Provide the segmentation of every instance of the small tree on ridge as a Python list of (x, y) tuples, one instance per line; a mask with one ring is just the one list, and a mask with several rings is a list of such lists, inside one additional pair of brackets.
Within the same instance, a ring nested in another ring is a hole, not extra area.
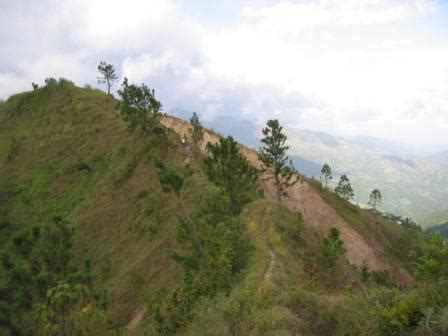
[(267, 121), (267, 126), (262, 131), (264, 136), (261, 140), (264, 146), (259, 149), (258, 156), (262, 164), (263, 171), (269, 174), (268, 180), (273, 178), (275, 183), (277, 194), (277, 199), (280, 203), (282, 196), (287, 196), (287, 189), (297, 183), (299, 179), (298, 173), (286, 153), (290, 146), (285, 145), (287, 138), (283, 131), (277, 119)]
[(204, 131), (203, 127), (199, 120), (199, 118), (195, 112), (194, 111), (193, 115), (190, 120), (191, 127), (189, 130), (194, 144), (199, 144), (203, 141)]
[(382, 197), (381, 193), (378, 189), (374, 189), (371, 193), (370, 195), (370, 199), (368, 203), (370, 205), (373, 207), (374, 211), (376, 211), (378, 205), (380, 205), (382, 201)]
[(127, 78), (124, 78), (122, 85), (122, 89), (117, 91), (122, 99), (121, 106), (121, 114), (123, 119), (128, 123), (128, 127), (130, 131), (134, 131), (135, 129), (140, 128), (147, 133), (150, 131), (155, 124), (156, 119), (159, 115), (162, 107), (161, 103), (155, 98), (155, 91), (149, 89), (144, 83), (140, 86), (133, 84), (129, 84)]
[(348, 178), (346, 175), (342, 175), (340, 178), (338, 185), (335, 190), (343, 199), (347, 201), (353, 199), (354, 196), (354, 192), (352, 188)]
[(330, 167), (326, 162), (321, 169), (321, 174), (320, 178), (325, 188), (328, 188), (328, 183), (332, 178), (332, 171)]
[(115, 74), (115, 70), (114, 66), (103, 61), (102, 60), (98, 66), (98, 71), (100, 72), (101, 76), (97, 77), (98, 83), (99, 84), (106, 84), (107, 88), (107, 94), (110, 95), (110, 90), (113, 84), (113, 83), (118, 81), (118, 77), (116, 73)]

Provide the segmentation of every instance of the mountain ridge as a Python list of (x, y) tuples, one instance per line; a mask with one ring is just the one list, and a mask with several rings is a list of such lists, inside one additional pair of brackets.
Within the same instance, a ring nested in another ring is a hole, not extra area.
[[(205, 143), (218, 141), (219, 134), (207, 129), (199, 149), (188, 140), (184, 146), (181, 139), (185, 134), (189, 140), (190, 123), (167, 115), (160, 120), (166, 127), (162, 133), (129, 132), (120, 114), (119, 101), (98, 90), (78, 88), (64, 79), (34, 91), (20, 94), (0, 104), (0, 247), (0, 333), (6, 322), (30, 335), (43, 326), (36, 321), (33, 308), (27, 307), (20, 313), (6, 314), (13, 305), (8, 293), (15, 293), (20, 282), (11, 277), (22, 269), (10, 268), (8, 261), (25, 267), (27, 258), (15, 252), (17, 247), (33, 244), (27, 237), (42, 226), (70, 222), (74, 228), (72, 268), (82, 269), (88, 264), (88, 278), (98, 295), (87, 305), (69, 305), (71, 312), (82, 315), (95, 307), (102, 310), (104, 319), (93, 320), (85, 333), (89, 335), (125, 332), (132, 335), (178, 334), (183, 335), (238, 334), (242, 335), (287, 334), (362, 334), (363, 330), (373, 334), (392, 328), (409, 328), (406, 321), (395, 327), (392, 319), (399, 305), (410, 300), (423, 284), (416, 275), (416, 260), (408, 250), (423, 251), (427, 239), (415, 226), (396, 224), (346, 201), (314, 180), (305, 177), (289, 190), (290, 196), (277, 203), (271, 181), (259, 181), (265, 193), (252, 200), (230, 221), (244, 228), (242, 235), (249, 244), (245, 266), (226, 283), (226, 290), (196, 298), (188, 292), (188, 276), (173, 256), (186, 251), (187, 246), (176, 238), (185, 209), (195, 216), (203, 211), (203, 206), (217, 206), (209, 195), (224, 193), (207, 177), (203, 165)], [(165, 191), (160, 182), (155, 158), (184, 179), (183, 189), (177, 194)], [(32, 304), (49, 303), (29, 281), (24, 282), (27, 295), (33, 298)], [(240, 145), (239, 150), (254, 165), (259, 167), (256, 151)], [(203, 238), (204, 243), (221, 238), (222, 230)], [(219, 220), (215, 223), (211, 216), (211, 231), (224, 228)], [(31, 259), (35, 263), (38, 250), (32, 250)], [(426, 306), (417, 305), (418, 312)]]
[[(284, 127), (290, 141), (290, 147), (289, 154), (295, 165), (302, 173), (310, 177), (319, 178), (322, 165), (327, 162), (332, 168), (334, 177), (333, 186), (337, 183), (337, 178), (343, 174), (348, 175), (355, 189), (355, 201), (363, 205), (367, 203), (371, 191), (376, 187), (383, 192), (383, 203), (382, 207), (384, 211), (413, 218), (424, 223), (425, 217), (436, 211), (443, 210), (448, 199), (448, 189), (443, 187), (448, 179), (448, 167), (444, 163), (444, 152), (436, 154), (428, 155), (422, 150), (416, 149), (408, 145), (371, 137), (348, 137), (334, 136), (327, 133)], [(248, 120), (241, 121), (231, 117), (222, 118), (217, 116), (213, 121), (203, 123), (208, 127), (226, 135), (230, 133), (240, 142), (251, 147), (258, 147), (260, 137), (262, 127)], [(188, 111), (173, 110), (173, 113), (184, 119), (188, 119)]]

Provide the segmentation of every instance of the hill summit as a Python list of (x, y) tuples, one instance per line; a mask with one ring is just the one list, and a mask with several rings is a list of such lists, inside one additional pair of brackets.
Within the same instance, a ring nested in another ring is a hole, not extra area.
[[(313, 179), (292, 173), (297, 180), (280, 195), (258, 153), (204, 128), (199, 141), (193, 141), (191, 123), (168, 115), (148, 111), (147, 107), (126, 109), (126, 97), (120, 100), (95, 89), (77, 87), (67, 79), (49, 80), (45, 86), (12, 96), (0, 106), (0, 335), (364, 335), (442, 334), (448, 330), (448, 292), (445, 283), (448, 278), (448, 248), (440, 235), (427, 236), (410, 220), (401, 225), (382, 217), (375, 211), (360, 209)], [(144, 126), (130, 131), (131, 121)]]

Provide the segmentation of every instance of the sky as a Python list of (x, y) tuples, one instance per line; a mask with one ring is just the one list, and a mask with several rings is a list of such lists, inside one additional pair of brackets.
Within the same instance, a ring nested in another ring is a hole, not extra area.
[(227, 0), (70, 0), (11, 1), (0, 0), (0, 100), (12, 94), (31, 89), (31, 82), (43, 83), (46, 77), (66, 77), (80, 86), (87, 84), (97, 87), (97, 64), (103, 60), (114, 65), (121, 79), (128, 76), (130, 82), (145, 83), (155, 90), (167, 113), (175, 109), (195, 111), (205, 120), (211, 120), (217, 116), (230, 116), (261, 122), (277, 117), (284, 125), (341, 135), (357, 135), (372, 136), (413, 144), (424, 144), (448, 148), (448, 1), (436, 0), (303, 0), (299, 1)]

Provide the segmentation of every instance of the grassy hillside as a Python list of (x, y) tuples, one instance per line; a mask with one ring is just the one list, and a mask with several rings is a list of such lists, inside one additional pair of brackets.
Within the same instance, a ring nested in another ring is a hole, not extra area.
[(76, 88), (69, 83), (62, 82), (59, 86), (13, 96), (2, 108), (0, 159), (2, 163), (1, 184), (10, 188), (15, 197), (8, 203), (8, 217), (14, 226), (21, 227), (33, 223), (50, 222), (54, 216), (66, 217), (75, 227), (75, 263), (80, 264), (87, 258), (92, 259), (93, 271), (98, 277), (97, 288), (108, 292), (111, 319), (118, 325), (124, 325), (137, 307), (142, 304), (147, 292), (168, 286), (175, 280), (179, 270), (166, 253), (165, 248), (175, 247), (175, 227), (179, 210), (171, 195), (162, 192), (150, 157), (155, 154), (170, 162), (179, 170), (189, 169), (192, 173), (186, 184), (185, 195), (189, 207), (194, 209), (208, 186), (196, 161), (186, 164), (187, 154), (181, 147), (176, 135), (169, 133), (166, 140), (129, 136), (115, 108), (117, 102), (100, 91)]
[[(401, 268), (416, 276), (417, 281), (405, 288), (392, 277), (393, 269), (372, 271), (367, 264), (355, 266), (347, 262), (344, 250), (347, 242), (329, 234), (329, 230), (310, 225), (309, 214), (313, 211), (291, 211), (283, 205), (258, 196), (223, 224), (236, 223), (241, 229), (241, 238), (247, 245), (245, 254), (234, 256), (242, 265), (224, 285), (215, 290), (193, 296), (187, 290), (192, 288), (182, 266), (172, 255), (188, 251), (188, 246), (178, 239), (180, 218), (184, 213), (178, 198), (182, 199), (188, 212), (193, 215), (201, 213), (205, 207), (220, 207), (211, 196), (219, 189), (208, 178), (204, 169), (203, 154), (191, 146), (182, 146), (179, 135), (168, 129), (162, 134), (129, 133), (120, 115), (118, 101), (98, 90), (76, 88), (70, 81), (60, 80), (37, 90), (12, 96), (0, 105), (0, 335), (17, 334), (58, 334), (47, 325), (35, 321), (38, 308), (51, 303), (51, 296), (28, 307), (20, 316), (9, 313), (8, 306), (18, 302), (20, 292), (13, 292), (11, 280), (24, 264), (23, 251), (32, 263), (47, 246), (31, 245), (31, 236), (39, 236), (38, 242), (43, 242), (46, 225), (52, 228), (68, 221), (73, 227), (73, 254), (69, 266), (84, 272), (95, 293), (89, 304), (83, 303), (69, 321), (81, 316), (85, 335), (113, 334), (150, 335), (170, 334), (189, 335), (422, 335), (446, 330), (448, 294), (440, 282), (447, 276), (444, 264), (438, 268), (426, 260), (443, 260), (431, 251), (432, 243), (414, 226), (401, 226), (379, 219), (376, 215), (354, 207), (310, 180), (311, 191), (316, 193), (378, 253), (384, 263)], [(185, 179), (179, 197), (161, 187), (154, 161), (156, 157)], [(102, 313), (90, 319), (87, 313), (95, 305)], [(54, 252), (46, 259), (49, 266), (59, 258)], [(212, 232), (211, 236), (202, 238), (220, 241), (220, 237)], [(220, 251), (209, 256), (220, 263)], [(34, 292), (39, 285), (29, 284), (29, 290)], [(424, 324), (430, 318), (431, 332)], [(201, 280), (213, 276), (206, 273)], [(57, 247), (53, 251), (65, 250)]]
[[(422, 154), (422, 151), (399, 143), (368, 137), (340, 137), (324, 133), (292, 128), (287, 128), (286, 132), (289, 138), (290, 154), (295, 166), (304, 174), (310, 177), (318, 178), (323, 164), (327, 163), (331, 166), (333, 173), (333, 186), (337, 185), (337, 179), (343, 174), (347, 174), (355, 191), (355, 201), (364, 204), (368, 203), (370, 192), (375, 188), (379, 188), (383, 195), (382, 210), (396, 214), (414, 218), (424, 228), (426, 217), (433, 212), (445, 209), (448, 198), (448, 191), (445, 186), (448, 175), (446, 153), (444, 152), (429, 156)], [(207, 121), (206, 125), (226, 135), (231, 135), (242, 143), (251, 148), (260, 146), (261, 126), (249, 121), (230, 117), (218, 117), (211, 121)], [(192, 112), (176, 110), (172, 112), (186, 120), (191, 116)]]

